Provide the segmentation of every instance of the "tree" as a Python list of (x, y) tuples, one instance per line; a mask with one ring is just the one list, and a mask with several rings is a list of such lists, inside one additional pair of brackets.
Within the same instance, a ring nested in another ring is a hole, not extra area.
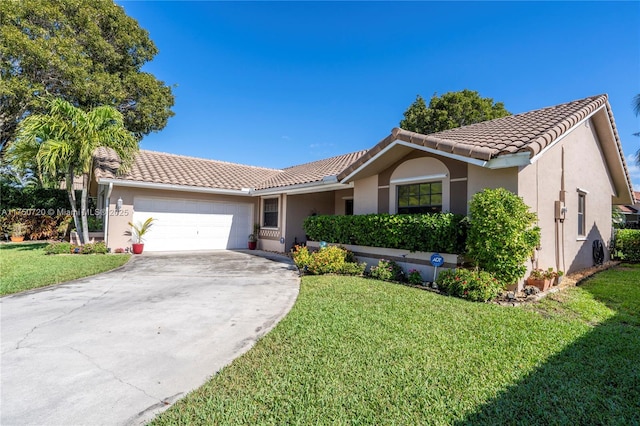
[(465, 89), (459, 92), (448, 92), (439, 97), (435, 93), (431, 98), (428, 108), (422, 96), (418, 95), (415, 102), (404, 111), (404, 118), (400, 123), (400, 128), (423, 134), (429, 134), (462, 126), (512, 115), (505, 108), (502, 102), (494, 103), (493, 98), (481, 98), (478, 92)]
[[(111, 106), (100, 106), (86, 112), (61, 99), (56, 98), (46, 102), (48, 114), (33, 113), (20, 122), (17, 129), (15, 141), (9, 149), (7, 156), (9, 162), (20, 170), (33, 169), (37, 175), (65, 176), (68, 196), (75, 225), (82, 243), (88, 242), (88, 222), (87, 217), (89, 176), (93, 162), (93, 152), (100, 147), (112, 148), (120, 157), (122, 165), (119, 171), (125, 171), (130, 165), (138, 149), (138, 143), (134, 135), (125, 128), (122, 114)], [(74, 176), (82, 175), (81, 209), (80, 214), (82, 229), (81, 233), (73, 182)]]
[(157, 49), (146, 31), (111, 0), (17, 0), (13, 1), (0, 1), (0, 149), (4, 152), (14, 135), (18, 124), (23, 118), (33, 113), (45, 113), (47, 104), (40, 101), (45, 94), (67, 100), (76, 107), (86, 110), (102, 105), (111, 105), (123, 114), (125, 127), (139, 139), (150, 132), (164, 129), (169, 117), (173, 116), (172, 108), (174, 99), (171, 89), (151, 74), (141, 71), (141, 67), (156, 55)]

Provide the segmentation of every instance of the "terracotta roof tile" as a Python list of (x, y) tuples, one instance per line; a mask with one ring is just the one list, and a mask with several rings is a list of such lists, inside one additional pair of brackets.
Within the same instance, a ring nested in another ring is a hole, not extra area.
[[(391, 135), (381, 141), (365, 155), (341, 173), (339, 178), (343, 179), (395, 140), (399, 140), (441, 151), (480, 160), (487, 161), (498, 156), (520, 152), (527, 152), (533, 157), (587, 116), (603, 105), (608, 104), (607, 95), (603, 94), (554, 106), (496, 119), (426, 135), (397, 128), (393, 129)], [(608, 113), (612, 120), (612, 115), (608, 107)]]
[(240, 190), (244, 188), (252, 188), (267, 179), (282, 172), (278, 170), (184, 156), (143, 150), (139, 151), (129, 172), (119, 176), (115, 173), (119, 164), (117, 155), (111, 150), (100, 148), (94, 155), (96, 162), (95, 174), (98, 179), (105, 178), (128, 180), (150, 183), (156, 183), (220, 189)]
[(326, 159), (287, 168), (280, 173), (272, 176), (256, 187), (256, 189), (262, 189), (277, 188), (291, 185), (308, 183), (321, 181), (324, 177), (335, 176), (367, 152), (366, 150), (342, 155)]
[(239, 190), (244, 188), (261, 189), (277, 188), (291, 185), (323, 181), (326, 176), (335, 176), (367, 151), (355, 152), (284, 169), (271, 169), (218, 161), (143, 150), (139, 151), (128, 173), (120, 175), (116, 174), (120, 163), (119, 158), (113, 150), (100, 148), (94, 153), (95, 165), (94, 173), (97, 179), (107, 178), (152, 183), (179, 185), (217, 189), (226, 189)]

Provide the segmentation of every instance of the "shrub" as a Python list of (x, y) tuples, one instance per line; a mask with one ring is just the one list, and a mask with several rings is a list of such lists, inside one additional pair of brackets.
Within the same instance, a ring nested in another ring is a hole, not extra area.
[(46, 255), (59, 254), (71, 254), (73, 246), (70, 242), (56, 242), (50, 244), (46, 246), (44, 250)]
[(540, 241), (540, 229), (535, 224), (537, 218), (536, 214), (529, 211), (529, 207), (524, 203), (523, 199), (503, 188), (496, 189), (486, 189), (474, 195), (470, 203), (470, 225), (467, 238), (467, 256), (480, 268), (491, 273), (505, 286), (513, 284), (526, 273), (525, 261), (532, 256), (533, 251)]
[(419, 271), (415, 269), (413, 269), (409, 271), (407, 279), (410, 284), (419, 285), (423, 284), (423, 280), (421, 275)]
[(403, 282), (405, 277), (404, 273), (399, 265), (395, 262), (390, 260), (380, 259), (377, 266), (371, 267), (370, 272), (370, 276), (373, 278), (385, 281), (398, 281)]
[(106, 254), (107, 252), (107, 248), (104, 242), (98, 242), (94, 243), (88, 243), (83, 246), (82, 245), (81, 252), (83, 254)]
[(295, 264), (301, 271), (318, 275), (331, 273), (335, 274), (350, 275), (357, 275), (362, 276), (366, 267), (365, 263), (356, 264), (353, 253), (343, 248), (335, 246), (331, 246), (323, 248), (316, 252), (310, 253), (307, 247), (297, 246), (292, 251), (292, 256)]
[(464, 298), (473, 301), (485, 301), (490, 300), (498, 296), (503, 288), (502, 284), (488, 272), (478, 270), (458, 269), (453, 270), (444, 270), (439, 273), (436, 281), (441, 291), (453, 296)]
[(418, 214), (414, 215), (402, 214), (378, 214), (343, 216), (333, 216), (323, 215), (306, 217), (304, 224), (305, 232), (312, 241), (325, 241), (338, 244), (354, 244), (366, 246), (394, 248), (415, 251), (458, 253), (464, 252), (466, 233), (466, 224), (462, 215), (455, 215), (451, 213), (439, 213), (435, 214)]
[(72, 220), (70, 215), (63, 214), (57, 215), (53, 215), (43, 214), (47, 211), (40, 209), (15, 209), (7, 211), (1, 210), (0, 222), (3, 232), (9, 232), (15, 223), (23, 223), (25, 230), (25, 239), (32, 240), (58, 239), (65, 235)]
[(614, 242), (612, 252), (616, 258), (630, 262), (640, 262), (640, 230), (634, 229), (619, 229), (615, 231)]
[(123, 248), (116, 248), (114, 251), (114, 253), (119, 254), (125, 253), (125, 249)]

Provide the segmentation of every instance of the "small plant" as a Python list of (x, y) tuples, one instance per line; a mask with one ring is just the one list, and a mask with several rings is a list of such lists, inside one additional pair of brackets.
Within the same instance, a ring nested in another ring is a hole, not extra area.
[(419, 271), (415, 269), (410, 269), (408, 275), (408, 282), (411, 284), (416, 285), (420, 285), (424, 282), (423, 281), (422, 277)]
[(125, 253), (125, 249), (123, 248), (116, 248), (114, 251), (114, 253), (119, 254)]
[(546, 270), (540, 269), (533, 269), (530, 274), (530, 278), (538, 280), (553, 280), (560, 276), (564, 276), (564, 272), (560, 270), (556, 271), (550, 267)]
[(50, 244), (46, 246), (44, 250), (46, 255), (65, 254), (71, 254), (73, 246), (70, 242), (56, 242)]
[(465, 269), (445, 270), (439, 273), (437, 280), (438, 287), (444, 292), (450, 295), (474, 301), (488, 301), (498, 296), (503, 289), (503, 287), (497, 279), (487, 272), (476, 269), (472, 270)]
[(16, 237), (21, 237), (25, 236), (27, 229), (27, 227), (25, 223), (21, 222), (16, 222), (11, 225), (11, 236)]
[(385, 281), (397, 281), (402, 282), (405, 278), (404, 273), (399, 265), (395, 262), (391, 260), (380, 259), (377, 266), (371, 267), (370, 272), (370, 276), (373, 278)]
[(95, 216), (88, 216), (87, 219), (89, 232), (98, 232), (103, 231), (103, 219)]
[(94, 243), (88, 243), (83, 246), (82, 245), (81, 253), (84, 254), (106, 254), (107, 252), (107, 248), (104, 242), (98, 242)]
[(355, 263), (353, 253), (343, 248), (335, 246), (331, 246), (323, 248), (311, 254), (306, 246), (295, 246), (292, 251), (292, 255), (294, 262), (301, 272), (318, 275), (325, 274), (357, 275), (362, 276), (366, 267), (366, 263)]
[(127, 234), (133, 236), (136, 244), (142, 244), (144, 235), (146, 235), (156, 219), (149, 217), (144, 223), (140, 222), (136, 224), (129, 222), (128, 223), (133, 229), (133, 231), (128, 231)]

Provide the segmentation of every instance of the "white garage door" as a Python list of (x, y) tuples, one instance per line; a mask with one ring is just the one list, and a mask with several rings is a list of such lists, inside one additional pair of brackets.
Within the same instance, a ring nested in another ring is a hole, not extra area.
[(253, 204), (242, 203), (202, 201), (198, 200), (157, 198), (135, 197), (134, 202), (134, 212), (133, 219), (134, 223), (143, 222), (150, 217), (157, 219), (144, 238), (145, 251), (167, 251), (247, 248), (247, 237), (252, 231)]

